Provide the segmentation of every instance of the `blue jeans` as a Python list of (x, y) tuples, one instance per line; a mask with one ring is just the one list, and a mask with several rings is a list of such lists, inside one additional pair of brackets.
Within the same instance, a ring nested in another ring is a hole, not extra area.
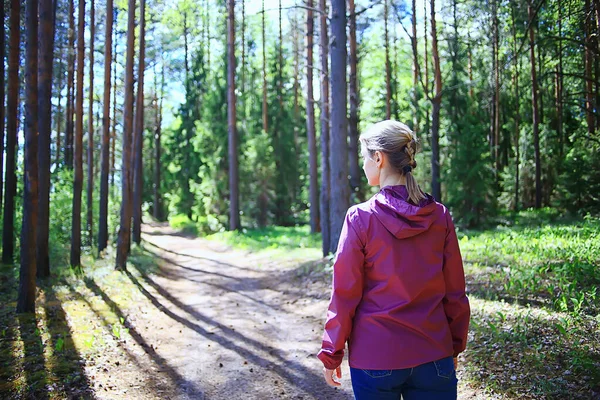
[(400, 400), (401, 396), (403, 400), (457, 400), (457, 382), (452, 356), (440, 360), (420, 365), (412, 368), (391, 370), (366, 370), (351, 368), (351, 379), (354, 393), (356, 400)]

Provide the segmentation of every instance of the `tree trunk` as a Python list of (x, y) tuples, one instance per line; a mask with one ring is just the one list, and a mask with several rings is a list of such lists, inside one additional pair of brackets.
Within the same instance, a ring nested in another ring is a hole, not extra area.
[(432, 173), (432, 195), (437, 201), (441, 201), (440, 163), (439, 160), (439, 139), (440, 113), (442, 93), (442, 83), (440, 63), (438, 48), (437, 29), (435, 15), (435, 0), (431, 0), (431, 26), (432, 48), (432, 53), (434, 65), (435, 89), (434, 97), (432, 99), (432, 125), (431, 129)]
[[(427, 13), (427, 1), (423, 1), (423, 10), (424, 14), (423, 21), (423, 27), (424, 49), (424, 91), (425, 95), (429, 98), (430, 97), (429, 88), (429, 66), (428, 43)], [(431, 137), (430, 128), (430, 119), (429, 108), (425, 106), (424, 131), (427, 142), (430, 142)]]
[(135, 114), (134, 135), (134, 145), (132, 152), (134, 159), (133, 212), (133, 239), (135, 243), (139, 245), (141, 241), (142, 205), (143, 189), (143, 143), (144, 121), (144, 82), (145, 60), (145, 0), (140, 0), (140, 35), (139, 44), (140, 48), (138, 68), (138, 82), (137, 101)]
[(321, 175), (320, 212), (321, 219), (322, 245), (323, 257), (327, 256), (330, 251), (331, 236), (330, 232), (330, 186), (329, 147), (329, 135), (330, 131), (329, 126), (330, 121), (329, 106), (329, 43), (327, 21), (327, 13), (326, 0), (319, 0), (320, 16), (320, 52), (321, 62), (320, 85), (320, 116), (321, 138), (321, 166), (322, 170)]
[[(245, 92), (245, 75), (246, 63), (245, 59), (246, 55), (245, 38), (246, 40), (245, 31), (246, 24), (245, 17), (245, 0), (241, 0), (242, 6), (242, 17), (241, 30), (242, 28), (241, 37), (241, 45), (242, 49), (241, 62), (241, 96), (243, 99)], [(246, 114), (245, 110), (243, 110), (243, 114)]]
[[(64, 112), (62, 108), (62, 94), (64, 73), (63, 68), (63, 62), (59, 66), (58, 80), (57, 97), (57, 112), (55, 113), (56, 117), (56, 143), (55, 164), (55, 168), (59, 167), (61, 159), (60, 160), (61, 150), (61, 138), (62, 118)], [(62, 47), (60, 47), (61, 50), (59, 54), (60, 59), (62, 60), (64, 56), (62, 51)], [(56, 0), (54, 3), (56, 8), (58, 1)], [(56, 21), (55, 24), (56, 27)]]
[(101, 164), (100, 192), (98, 240), (98, 253), (102, 252), (107, 247), (108, 241), (108, 204), (110, 148), (110, 109), (111, 87), (112, 40), (113, 22), (113, 0), (106, 0), (106, 16), (104, 71), (104, 85), (103, 106)]
[[(520, 172), (520, 108), (519, 76), (519, 57), (513, 57), (514, 66), (513, 83), (516, 103), (515, 108), (515, 117), (514, 128), (516, 157), (515, 164), (515, 187), (514, 210), (519, 211)], [(517, 42), (514, 3), (511, 6), (512, 27), (513, 43), (513, 50), (514, 54), (517, 54)]]
[[(388, 121), (391, 117), (391, 102), (392, 98), (391, 79), (391, 67), (389, 49), (389, 45), (388, 18), (389, 11), (388, 10), (388, 0), (384, 0), (384, 37), (385, 59), (385, 72), (386, 94), (386, 118)], [(333, 66), (332, 69), (333, 72)]]
[(67, 83), (67, 113), (65, 139), (65, 164), (69, 169), (73, 169), (73, 152), (74, 110), (74, 87), (75, 83), (74, 79), (75, 57), (75, 51), (74, 47), (75, 43), (75, 20), (74, 15), (75, 11), (74, 0), (70, 0), (69, 5), (69, 21), (68, 44), (68, 58), (67, 62), (68, 66)]
[(359, 200), (363, 201), (363, 196), (360, 189), (361, 177), (362, 173), (359, 164), (358, 154), (359, 154), (358, 146), (359, 138), (358, 126), (359, 120), (359, 102), (358, 75), (357, 71), (358, 61), (356, 33), (356, 23), (355, 4), (354, 0), (348, 0), (349, 11), (349, 62), (350, 66), (349, 87), (349, 99), (350, 107), (348, 135), (349, 133), (349, 157), (350, 183), (352, 192), (356, 194)]
[(585, 43), (584, 59), (585, 71), (584, 70), (585, 78), (585, 83), (586, 113), (588, 129), (588, 133), (592, 136), (595, 130), (595, 120), (594, 109), (595, 111), (594, 97), (592, 69), (594, 55), (592, 50), (593, 46), (593, 33), (590, 25), (590, 16), (592, 9), (589, 0), (585, 0), (584, 16), (584, 31), (585, 35), (584, 39)]
[(49, 236), (49, 206), (50, 184), (50, 167), (51, 161), (50, 152), (52, 120), (51, 109), (52, 85), (52, 75), (54, 36), (54, 18), (55, 2), (51, 1), (42, 1), (39, 5), (39, 30), (38, 81), (38, 158), (39, 202), (37, 233), (37, 277), (42, 278), (48, 277), (50, 272), (48, 246)]
[(530, 0), (528, 7), (528, 12), (530, 23), (529, 36), (530, 44), (531, 66), (532, 90), (533, 127), (534, 144), (535, 154), (535, 185), (536, 189), (535, 204), (535, 208), (540, 208), (542, 201), (541, 174), (541, 163), (539, 137), (539, 126), (538, 93), (538, 85), (536, 73), (535, 44), (535, 34), (533, 26), (534, 13), (533, 8), (533, 0)]
[(85, 52), (84, 41), (85, 19), (85, 0), (79, 0), (77, 54), (77, 87), (75, 111), (76, 113), (76, 120), (74, 144), (75, 148), (74, 157), (74, 175), (73, 198), (72, 221), (71, 252), (70, 260), (72, 268), (77, 268), (81, 266), (81, 215), (82, 201), (83, 173), (83, 101), (84, 58)]
[(122, 189), (120, 219), (120, 223), (117, 244), (116, 269), (121, 270), (126, 270), (126, 264), (129, 252), (131, 229), (132, 199), (132, 193), (131, 188), (132, 182), (131, 175), (131, 148), (133, 124), (134, 80), (133, 74), (134, 60), (135, 8), (136, 3), (135, 0), (128, 0), (127, 44), (126, 59), (124, 93), (125, 91), (124, 106), (124, 117), (122, 147), (122, 168), (121, 179)]
[(347, 97), (346, 74), (346, 0), (332, 0), (331, 39), (331, 97), (332, 106), (331, 110), (330, 175), (331, 198), (337, 200), (330, 203), (331, 233), (330, 252), (336, 252), (342, 227), (349, 204), (349, 191), (347, 151), (343, 150), (347, 148)]
[(417, 30), (416, 7), (416, 0), (412, 0), (412, 34), (411, 41), (413, 53), (413, 116), (413, 130), (416, 135), (419, 131), (419, 93), (418, 89), (419, 85), (419, 76), (420, 72), (418, 51)]
[(160, 189), (161, 187), (161, 137), (162, 115), (162, 110), (164, 94), (164, 85), (165, 81), (164, 76), (165, 68), (163, 63), (161, 73), (161, 86), (160, 99), (157, 105), (155, 135), (154, 139), (155, 143), (155, 159), (154, 182), (154, 218), (159, 221), (163, 219), (162, 212), (162, 205)]
[(493, 47), (493, 57), (494, 79), (494, 104), (493, 121), (494, 143), (494, 149), (495, 171), (497, 180), (500, 169), (500, 159), (499, 155), (500, 141), (500, 103), (499, 62), (499, 30), (498, 26), (497, 3), (498, 0), (493, 0), (492, 5), (492, 25)]
[(95, 29), (95, 13), (94, 0), (90, 0), (90, 41), (89, 58), (90, 62), (89, 69), (89, 92), (88, 121), (88, 137), (87, 160), (87, 211), (87, 225), (89, 245), (92, 246), (93, 240), (93, 193), (94, 171), (94, 156), (93, 158), (94, 147), (93, 132), (94, 132), (93, 99), (93, 90), (94, 74), (93, 70), (94, 64), (94, 51)]
[(238, 152), (236, 122), (236, 105), (235, 80), (235, 0), (228, 0), (228, 77), (227, 81), (228, 85), (228, 144), (229, 166), (229, 181), (230, 203), (230, 224), (229, 229), (233, 231), (241, 228), (240, 224), (239, 205), (239, 185), (238, 162)]
[(12, 264), (14, 256), (15, 238), (14, 228), (16, 184), (16, 163), (17, 141), (18, 115), (19, 81), (20, 35), (20, 0), (11, 0), (10, 17), (10, 26), (7, 93), (7, 98), (6, 149), (5, 198), (2, 237), (3, 247), (2, 262), (6, 264)]
[(313, 82), (313, 51), (314, 27), (313, 0), (307, 0), (307, 62), (307, 98), (306, 103), (307, 125), (308, 148), (309, 154), (309, 172), (310, 178), (309, 182), (310, 214), (310, 227), (313, 234), (319, 232), (319, 199), (318, 176), (318, 168), (316, 142), (316, 134), (314, 105)]
[(265, 22), (265, 13), (264, 0), (262, 0), (262, 45), (263, 59), (262, 57), (263, 65), (263, 93), (262, 102), (263, 100), (262, 109), (263, 129), (266, 134), (268, 131), (267, 96), (266, 63), (266, 45)]
[(563, 66), (562, 55), (563, 51), (562, 46), (562, 21), (561, 8), (558, 6), (558, 33), (559, 37), (558, 44), (558, 62), (556, 76), (556, 103), (557, 125), (557, 131), (559, 142), (559, 157), (562, 161), (564, 152), (563, 133), (563, 98), (562, 100), (563, 92)]
[(4, 120), (5, 114), (5, 66), (4, 62), (5, 54), (5, 40), (6, 36), (5, 23), (5, 12), (4, 1), (3, 5), (0, 9), (0, 19), (2, 22), (2, 34), (0, 38), (0, 59), (3, 60), (0, 64), (0, 209), (1, 211), (3, 202), (4, 170), (4, 142), (5, 132), (4, 134), (5, 124)]
[[(114, 177), (115, 173), (116, 142), (116, 116), (117, 94), (117, 80), (116, 67), (118, 63), (117, 42), (117, 33), (115, 29), (114, 36), (114, 45), (113, 52), (114, 56), (113, 69), (112, 75), (113, 75), (113, 97), (111, 129), (111, 140), (110, 163), (110, 187), (114, 188), (115, 181)], [(117, 26), (118, 12), (118, 8), (115, 13), (113, 22), (114, 26)]]
[(17, 313), (35, 313), (36, 283), (36, 271), (37, 267), (36, 256), (36, 238), (38, 210), (38, 139), (37, 135), (38, 131), (38, 0), (26, 0), (25, 5), (25, 26), (26, 30), (25, 65), (25, 111), (24, 134), (25, 143), (24, 148), (24, 179), (23, 212), (20, 249), (20, 275), (17, 308)]

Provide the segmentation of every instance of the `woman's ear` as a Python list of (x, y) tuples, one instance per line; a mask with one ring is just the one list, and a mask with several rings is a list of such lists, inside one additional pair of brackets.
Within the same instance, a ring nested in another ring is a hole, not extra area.
[(381, 168), (383, 164), (383, 155), (380, 151), (376, 151), (373, 158), (378, 168)]

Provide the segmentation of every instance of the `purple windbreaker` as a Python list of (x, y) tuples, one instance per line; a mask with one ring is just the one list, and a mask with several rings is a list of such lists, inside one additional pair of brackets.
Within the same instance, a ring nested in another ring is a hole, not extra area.
[(341, 364), (346, 340), (348, 344), (350, 367), (363, 369), (405, 369), (450, 356), (456, 356), (465, 349), (470, 315), (469, 303), (465, 293), (465, 281), (462, 260), (452, 219), (447, 208), (429, 196), (416, 206), (408, 202), (408, 194), (405, 185), (385, 187), (368, 201), (354, 206), (348, 210), (341, 233), (334, 265), (332, 294), (328, 310), (322, 345), (318, 357), (327, 369), (334, 369)]

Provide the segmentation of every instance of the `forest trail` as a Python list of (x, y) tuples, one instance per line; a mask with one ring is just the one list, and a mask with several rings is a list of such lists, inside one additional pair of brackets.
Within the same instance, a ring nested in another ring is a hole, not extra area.
[(120, 353), (127, 348), (128, 359), (121, 354), (105, 354), (96, 365), (112, 365), (109, 369), (87, 370), (88, 377), (92, 372), (96, 388), (94, 397), (102, 399), (132, 398), (143, 399), (353, 399), (347, 361), (343, 365), (342, 389), (329, 388), (322, 378), (320, 362), (315, 357), (319, 347), (330, 290), (328, 279), (311, 277), (306, 271), (307, 260), (271, 259), (264, 252), (250, 253), (232, 249), (217, 242), (182, 236), (167, 226), (154, 224), (144, 226), (144, 247), (155, 256), (160, 268), (154, 273), (127, 274), (148, 301), (133, 304), (123, 314), (134, 342), (121, 345)]

